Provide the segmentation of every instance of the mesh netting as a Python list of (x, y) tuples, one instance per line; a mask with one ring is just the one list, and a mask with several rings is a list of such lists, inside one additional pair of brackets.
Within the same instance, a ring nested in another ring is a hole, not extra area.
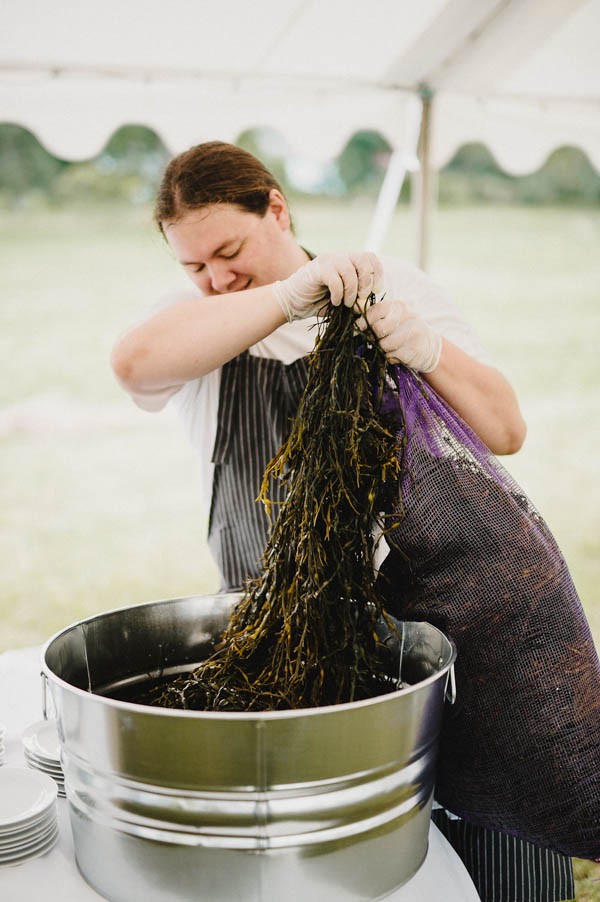
[(388, 408), (401, 403), (406, 423), (404, 473), (400, 492), (386, 513), (402, 507), (404, 515), (397, 527), (385, 535), (391, 550), (380, 571), (379, 584), (388, 610), (399, 619), (427, 620), (448, 634), (457, 645), (457, 702), (447, 707), (441, 739), (436, 798), (442, 805), (472, 823), (499, 830), (576, 857), (600, 858), (600, 667), (590, 630), (564, 559), (547, 525), (515, 482), (486, 447), (436, 393), (403, 367), (395, 367), (387, 398)]

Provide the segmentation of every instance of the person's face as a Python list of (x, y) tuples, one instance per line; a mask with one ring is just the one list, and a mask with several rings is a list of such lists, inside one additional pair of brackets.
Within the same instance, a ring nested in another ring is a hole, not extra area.
[(206, 295), (216, 295), (260, 286), (288, 277), (298, 265), (291, 262), (292, 255), (298, 251), (298, 246), (293, 238), (286, 204), (279, 192), (271, 191), (271, 203), (264, 216), (248, 212), (232, 204), (216, 204), (186, 213), (174, 222), (163, 224), (164, 233), (177, 258), (194, 284)]

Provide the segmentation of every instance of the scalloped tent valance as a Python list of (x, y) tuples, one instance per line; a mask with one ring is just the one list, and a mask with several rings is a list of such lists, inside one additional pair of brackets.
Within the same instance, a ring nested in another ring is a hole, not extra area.
[(380, 132), (395, 148), (406, 145), (410, 99), (425, 89), (434, 95), (430, 158), (433, 166), (443, 165), (463, 142), (484, 142), (506, 170), (519, 174), (537, 168), (555, 146), (578, 145), (600, 170), (600, 0), (419, 0), (359, 0), (349, 5), (346, 0), (269, 0), (208, 2), (204, 0), (130, 0), (126, 1), (63, 0), (59, 6), (38, 0), (5, 3), (0, 12), (0, 119), (29, 127), (49, 150), (66, 159), (83, 159), (95, 155), (117, 127), (130, 122), (151, 126), (173, 152), (206, 139), (233, 140), (244, 129), (259, 125), (277, 128), (297, 153), (324, 159), (336, 155), (355, 130), (371, 128)]

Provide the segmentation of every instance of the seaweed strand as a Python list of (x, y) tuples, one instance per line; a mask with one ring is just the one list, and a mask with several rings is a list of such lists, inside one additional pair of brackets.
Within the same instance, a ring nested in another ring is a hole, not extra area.
[(330, 309), (310, 358), (308, 381), (288, 438), (266, 469), (259, 497), (272, 518), (270, 491), (273, 480), (283, 481), (287, 499), (280, 504), (263, 557), (263, 571), (260, 578), (248, 584), (212, 654), (191, 673), (177, 678), (157, 694), (154, 704), (195, 709), (245, 711), (309, 707), (353, 701), (396, 689), (396, 682), (386, 669), (376, 628), (385, 613), (374, 587), (372, 528), (382, 493), (398, 485), (402, 463), (401, 428), (384, 416), (381, 408), (386, 376), (385, 356), (376, 342), (355, 334), (354, 314), (342, 306)]

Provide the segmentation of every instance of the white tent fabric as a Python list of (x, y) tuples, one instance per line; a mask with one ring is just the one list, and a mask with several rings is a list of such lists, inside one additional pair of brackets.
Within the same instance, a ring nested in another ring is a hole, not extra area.
[(280, 132), (293, 152), (325, 160), (337, 154), (357, 129), (376, 129), (397, 149), (411, 144), (411, 100), (425, 88), (434, 94), (430, 160), (434, 168), (444, 164), (463, 142), (483, 141), (506, 170), (519, 174), (539, 167), (552, 149), (565, 144), (581, 147), (600, 170), (600, 0), (394, 0), (205, 0), (61, 0), (60, 5), (41, 0), (5, 0), (0, 9), (0, 121), (28, 126), (51, 152), (68, 160), (94, 156), (118, 127), (132, 122), (152, 127), (174, 153), (204, 139), (234, 140), (247, 128), (266, 125)]

